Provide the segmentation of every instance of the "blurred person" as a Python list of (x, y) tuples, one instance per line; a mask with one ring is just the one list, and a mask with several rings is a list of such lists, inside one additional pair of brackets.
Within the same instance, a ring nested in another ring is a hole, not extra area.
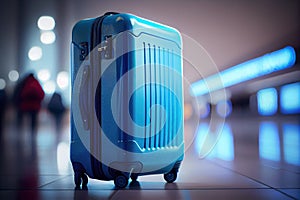
[(20, 95), (22, 88), (23, 90), (24, 83), (27, 77), (28, 76), (25, 76), (19, 80), (16, 85), (14, 89), (13, 98), (13, 104), (16, 110), (17, 116), (16, 115), (17, 119), (17, 127), (19, 128), (21, 126), (22, 122), (23, 115), (21, 114), (20, 105), (20, 99), (21, 99)]
[(56, 132), (59, 133), (61, 129), (63, 116), (66, 109), (63, 103), (61, 94), (55, 91), (51, 98), (47, 106), (47, 108), (48, 110), (55, 119), (56, 128)]
[(5, 119), (4, 121), (5, 117), (6, 106), (7, 98), (7, 94), (5, 90), (6, 89), (1, 89), (0, 92), (0, 138), (2, 137), (2, 133), (4, 128), (3, 124), (4, 126)]
[(21, 129), (24, 116), (24, 115), (28, 115), (30, 117), (31, 121), (31, 130), (32, 134), (35, 134), (37, 130), (37, 124), (38, 118), (37, 120), (38, 113), (41, 107), (41, 103), (45, 95), (45, 94), (40, 84), (36, 78), (35, 78), (33, 73), (31, 73), (18, 83), (15, 89), (14, 96), (14, 100), (17, 111), (17, 125), (19, 129)]

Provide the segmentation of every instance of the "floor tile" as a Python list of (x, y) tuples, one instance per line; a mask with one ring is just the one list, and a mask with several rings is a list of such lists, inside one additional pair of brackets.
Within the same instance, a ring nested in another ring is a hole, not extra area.
[[(196, 140), (198, 132), (192, 132), (193, 128), (187, 123), (186, 128), (188, 138), (193, 140), (185, 153), (185, 157), (179, 171), (178, 177), (175, 183), (167, 184), (162, 175), (156, 175), (140, 176), (137, 183), (129, 181), (129, 185), (124, 190), (116, 190), (113, 181), (104, 181), (89, 179), (87, 190), (75, 190), (72, 167), (69, 157), (69, 125), (65, 124), (60, 134), (56, 133), (52, 121), (48, 119), (47, 115), (43, 114), (37, 137), (32, 137), (27, 129), (21, 133), (16, 130), (12, 122), (8, 123), (6, 130), (0, 141), (0, 155), (2, 159), (0, 166), (0, 199), (134, 199), (244, 199), (287, 199), (300, 197), (300, 168), (293, 156), (289, 158), (286, 152), (293, 152), (285, 146), (286, 141), (285, 124), (297, 125), (294, 118), (285, 119), (269, 118), (267, 122), (263, 119), (230, 118), (226, 120), (222, 134), (210, 154), (204, 158), (199, 158), (199, 141)], [(271, 124), (278, 138), (277, 142), (279, 151), (275, 156), (281, 156), (273, 158), (274, 154), (262, 155), (262, 152), (271, 153), (266, 150), (274, 150), (273, 146), (262, 147), (261, 124)], [(298, 129), (292, 129), (291, 135), (297, 139)], [(298, 148), (296, 143), (292, 143), (294, 149)]]

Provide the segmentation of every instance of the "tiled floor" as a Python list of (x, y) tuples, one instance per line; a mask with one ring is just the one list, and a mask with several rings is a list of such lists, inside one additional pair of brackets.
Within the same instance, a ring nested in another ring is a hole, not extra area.
[[(185, 158), (179, 173), (176, 183), (166, 184), (161, 175), (139, 177), (139, 182), (130, 185), (123, 190), (116, 190), (112, 181), (101, 181), (89, 179), (88, 190), (74, 190), (73, 173), (69, 159), (69, 132), (68, 117), (65, 118), (64, 125), (61, 133), (56, 133), (52, 117), (43, 111), (40, 115), (40, 125), (37, 136), (32, 138), (26, 125), (21, 133), (15, 127), (13, 122), (14, 114), (9, 113), (5, 129), (1, 137), (0, 199), (300, 199), (300, 131), (299, 118), (295, 116), (280, 118), (254, 118), (240, 117), (227, 119), (221, 135), (213, 151), (205, 159), (200, 159), (199, 154), (201, 135), (205, 134), (205, 127), (208, 127), (208, 122), (202, 120), (197, 130), (193, 143), (186, 151)], [(185, 134), (195, 134), (188, 132), (193, 129), (186, 123)]]

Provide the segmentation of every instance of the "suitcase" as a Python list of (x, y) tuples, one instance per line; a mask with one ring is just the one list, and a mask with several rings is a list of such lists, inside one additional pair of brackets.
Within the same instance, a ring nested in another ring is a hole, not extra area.
[(71, 56), (71, 134), (70, 155), (74, 173), (75, 188), (86, 187), (88, 181), (88, 177), (101, 180), (113, 180), (117, 188), (127, 187), (129, 178), (136, 182), (138, 176), (154, 174), (164, 174), (164, 178), (169, 184), (177, 179), (177, 173), (184, 156), (183, 123), (183, 90), (182, 67), (182, 45), (180, 33), (173, 28), (129, 14), (109, 12), (99, 17), (78, 21), (72, 29)]

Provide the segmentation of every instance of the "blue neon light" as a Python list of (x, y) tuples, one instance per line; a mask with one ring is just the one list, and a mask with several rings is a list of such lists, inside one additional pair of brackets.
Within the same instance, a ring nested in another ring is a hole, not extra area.
[(300, 126), (295, 124), (284, 124), (283, 127), (283, 140), (284, 154), (284, 158), (287, 163), (293, 164), (299, 166), (300, 166)]
[(212, 152), (210, 153), (209, 158), (218, 158), (226, 161), (230, 161), (234, 160), (234, 145), (232, 131), (229, 124), (224, 124), (224, 126), (222, 130), (222, 132), (218, 141)]
[[(195, 144), (196, 152), (200, 155), (207, 150), (213, 147), (214, 147), (210, 153), (209, 152), (208, 158), (212, 159), (214, 158), (218, 158), (226, 161), (230, 161), (234, 160), (235, 155), (234, 154), (234, 141), (232, 132), (231, 128), (229, 124), (224, 124), (224, 126), (221, 126), (217, 128), (216, 132), (212, 132), (210, 128), (207, 123), (201, 123), (198, 128)], [(221, 133), (220, 138), (215, 142), (217, 142), (215, 146), (209, 146), (213, 144), (209, 143), (205, 144), (206, 139), (210, 134), (214, 135), (215, 133), (220, 131)]]
[(259, 133), (259, 154), (261, 158), (270, 160), (275, 161), (280, 161), (280, 143), (279, 138), (278, 129), (275, 123), (271, 122), (263, 122), (260, 124)]
[(227, 87), (246, 81), (277, 71), (287, 68), (291, 67), (295, 64), (296, 60), (296, 54), (294, 48), (290, 46), (285, 47), (285, 48), (266, 54), (262, 56), (245, 62), (237, 65), (218, 73), (196, 82), (191, 85), (191, 94), (195, 96), (203, 95), (216, 90)]
[(229, 116), (231, 114), (232, 110), (232, 104), (230, 100), (223, 100), (219, 102), (218, 102), (216, 106), (216, 109), (217, 113), (220, 117), (224, 117), (224, 118)]
[(259, 114), (266, 116), (275, 114), (277, 112), (278, 104), (277, 92), (275, 88), (269, 88), (265, 89), (258, 91), (257, 96), (258, 110)]
[(281, 112), (285, 114), (291, 114), (300, 113), (300, 84), (299, 82), (297, 83), (289, 84), (282, 87), (281, 89), (280, 98)]
[(207, 123), (201, 123), (198, 127), (197, 133), (195, 141), (195, 146), (196, 152), (200, 155), (203, 150), (204, 147), (205, 149), (205, 145), (204, 143), (205, 139), (210, 132), (209, 127)]

